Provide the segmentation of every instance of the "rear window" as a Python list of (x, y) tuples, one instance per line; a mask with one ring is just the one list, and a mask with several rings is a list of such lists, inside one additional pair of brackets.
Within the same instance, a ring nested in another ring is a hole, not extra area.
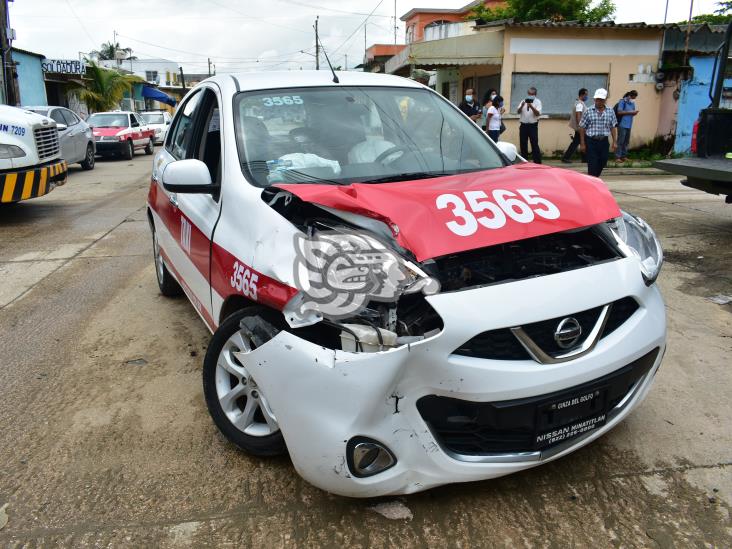
[(129, 124), (128, 119), (128, 115), (124, 113), (103, 113), (101, 114), (94, 114), (89, 117), (87, 121), (88, 125), (94, 127), (128, 127)]
[(145, 122), (149, 124), (164, 124), (165, 122), (163, 114), (157, 113), (142, 113), (141, 115)]

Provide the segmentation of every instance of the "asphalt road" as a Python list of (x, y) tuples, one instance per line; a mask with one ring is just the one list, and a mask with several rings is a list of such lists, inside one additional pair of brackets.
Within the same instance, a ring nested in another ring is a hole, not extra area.
[(139, 155), (132, 161), (100, 161), (91, 173), (73, 168), (67, 185), (42, 198), (0, 209), (0, 508), (6, 503), (7, 525), (0, 530), (0, 546), (198, 547), (209, 546), (589, 547), (732, 546), (732, 402), (732, 304), (717, 305), (706, 298), (718, 294), (732, 295), (732, 209), (720, 199), (681, 187), (676, 177), (608, 178), (621, 206), (645, 217), (661, 235), (668, 255), (660, 281), (668, 306), (670, 347), (648, 400), (619, 428), (572, 456), (520, 474), (493, 481), (449, 486), (408, 497), (353, 501), (324, 493), (299, 479), (286, 458), (260, 461), (235, 450), (218, 434), (207, 414), (201, 390), (200, 369), (209, 333), (186, 300), (161, 298), (156, 287), (144, 208), (151, 157)]

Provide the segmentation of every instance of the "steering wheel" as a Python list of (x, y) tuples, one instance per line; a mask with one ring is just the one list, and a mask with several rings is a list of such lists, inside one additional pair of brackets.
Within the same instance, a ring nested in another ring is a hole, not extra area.
[(396, 160), (402, 156), (406, 153), (411, 152), (406, 148), (398, 145), (389, 148), (378, 155), (373, 161), (384, 164), (390, 164), (391, 162), (382, 162), (387, 158), (393, 154), (400, 151), (404, 153), (398, 157), (393, 159), (392, 162)]

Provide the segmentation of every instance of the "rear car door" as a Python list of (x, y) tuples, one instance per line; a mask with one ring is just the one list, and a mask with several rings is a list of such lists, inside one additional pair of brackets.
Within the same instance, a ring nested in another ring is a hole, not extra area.
[(85, 130), (85, 125), (71, 110), (65, 109), (58, 109), (62, 114), (70, 131), (69, 134), (69, 139), (73, 141), (75, 154), (73, 162), (84, 160), (86, 153), (86, 149), (89, 139)]
[(145, 142), (142, 131), (143, 127), (139, 119), (135, 113), (130, 113), (130, 121), (132, 132), (132, 137), (135, 148), (139, 148), (143, 146)]
[(210, 282), (210, 266), (211, 240), (220, 209), (219, 197), (208, 194), (196, 194), (170, 193), (162, 187), (165, 169), (170, 163), (186, 159), (198, 159), (205, 163), (209, 170), (212, 182), (220, 184), (222, 161), (222, 137), (219, 128), (219, 114), (220, 96), (218, 90), (212, 87), (204, 87), (189, 98), (179, 110), (172, 124), (164, 149), (156, 155), (153, 170), (153, 178), (157, 180), (157, 190), (156, 207), (165, 213), (162, 217), (167, 236), (160, 239), (164, 252), (169, 258), (181, 284), (196, 308), (212, 330), (217, 323), (213, 321)]

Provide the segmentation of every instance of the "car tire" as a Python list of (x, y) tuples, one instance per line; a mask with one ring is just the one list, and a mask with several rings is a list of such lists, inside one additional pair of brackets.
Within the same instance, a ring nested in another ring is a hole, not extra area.
[(182, 288), (168, 270), (163, 259), (156, 230), (151, 224), (153, 243), (153, 249), (156, 277), (161, 294), (167, 297), (176, 297), (182, 295)]
[(83, 170), (90, 170), (94, 169), (95, 163), (95, 153), (93, 144), (89, 143), (87, 146), (85, 157), (83, 161), (80, 164)]
[(152, 155), (154, 151), (154, 145), (153, 138), (151, 138), (145, 148), (144, 151), (146, 155)]
[(123, 158), (127, 160), (132, 160), (134, 156), (134, 146), (132, 141), (128, 140), (124, 151), (123, 152)]
[(257, 347), (241, 327), (241, 320), (247, 317), (268, 319), (272, 314), (271, 310), (261, 307), (248, 307), (233, 313), (221, 324), (212, 337), (207, 350), (203, 365), (203, 390), (209, 412), (214, 422), (223, 435), (236, 446), (255, 456), (266, 457), (285, 454), (287, 450), (284, 438), (266, 398), (247, 369), (232, 353), (242, 351), (250, 351)]

